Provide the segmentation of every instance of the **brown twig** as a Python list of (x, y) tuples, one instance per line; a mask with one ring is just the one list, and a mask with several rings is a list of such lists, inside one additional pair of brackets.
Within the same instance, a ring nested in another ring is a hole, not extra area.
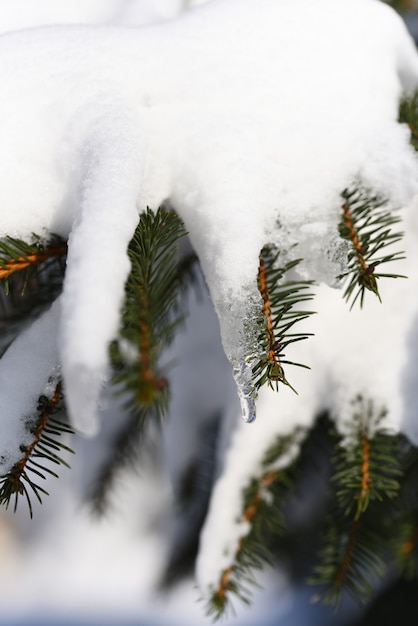
[(360, 268), (360, 273), (359, 282), (374, 282), (372, 279), (372, 275), (375, 270), (375, 264), (368, 265), (364, 256), (365, 250), (359, 238), (357, 229), (355, 226), (348, 201), (343, 204), (343, 219), (348, 232), (348, 234), (354, 248)]
[(359, 497), (357, 515), (357, 519), (363, 511), (361, 506), (365, 499), (367, 499), (369, 493), (372, 480), (370, 473), (370, 441), (368, 437), (363, 434), (362, 437), (362, 455), (361, 478), (360, 492)]
[(401, 547), (401, 553), (403, 556), (407, 556), (412, 553), (417, 546), (418, 544), (418, 527), (416, 527), (411, 535), (409, 539), (404, 542)]
[(51, 258), (65, 255), (67, 251), (67, 245), (63, 244), (62, 246), (56, 246), (49, 248), (44, 248), (37, 252), (30, 254), (21, 256), (15, 259), (11, 259), (3, 264), (0, 260), (0, 281), (9, 278), (13, 273), (21, 271), (39, 264)]
[[(248, 505), (245, 509), (241, 518), (241, 522), (246, 522), (251, 524), (254, 518), (257, 514), (263, 501), (262, 494), (262, 490), (269, 487), (277, 478), (280, 472), (276, 471), (270, 471), (261, 478), (259, 484), (259, 488), (257, 492), (253, 497)], [(221, 575), (219, 585), (215, 593), (215, 595), (222, 601), (226, 598), (226, 594), (231, 588), (231, 577), (236, 566), (232, 565), (224, 569)], [(248, 534), (239, 539), (234, 558), (235, 563), (239, 558), (240, 554), (245, 546), (245, 542), (248, 536)]]
[(351, 565), (355, 548), (357, 544), (358, 536), (360, 530), (361, 524), (361, 519), (355, 519), (352, 525), (350, 535), (347, 544), (342, 562), (334, 578), (334, 586), (337, 590), (341, 590), (343, 586), (347, 576), (349, 569)]
[(57, 383), (54, 393), (47, 406), (43, 411), (38, 419), (34, 433), (34, 439), (29, 445), (24, 447), (24, 456), (15, 464), (10, 472), (9, 479), (16, 484), (15, 485), (20, 494), (23, 491), (19, 487), (22, 475), (29, 460), (36, 446), (39, 442), (42, 436), (44, 430), (61, 397), (62, 391), (62, 385), (61, 381)]
[[(140, 404), (150, 404), (158, 393), (167, 385), (166, 379), (157, 375), (154, 366), (152, 355), (152, 330), (150, 324), (145, 315), (139, 319), (139, 357), (138, 372), (140, 384), (137, 397)], [(138, 284), (140, 308), (141, 311), (148, 311), (149, 307), (148, 299), (142, 284)]]
[(271, 377), (272, 380), (284, 380), (284, 372), (279, 359), (278, 354), (282, 347), (282, 344), (278, 341), (276, 339), (274, 331), (274, 323), (268, 286), (266, 265), (262, 256), (260, 256), (258, 278), (259, 290), (263, 300), (263, 306), (262, 311), (264, 318), (266, 321), (266, 333), (268, 352), (268, 363), (271, 369), (272, 376)]

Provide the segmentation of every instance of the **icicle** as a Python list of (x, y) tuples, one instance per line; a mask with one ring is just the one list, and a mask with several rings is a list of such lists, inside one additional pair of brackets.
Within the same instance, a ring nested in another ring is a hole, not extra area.
[(251, 423), (255, 421), (256, 417), (256, 404), (254, 396), (246, 393), (240, 389), (238, 389), (238, 392), (240, 400), (242, 415), (242, 419), (247, 423)]
[(245, 422), (250, 423), (254, 422), (256, 418), (256, 400), (257, 394), (252, 383), (252, 366), (245, 362), (240, 362), (239, 364), (235, 365), (233, 371), (241, 406), (242, 418)]

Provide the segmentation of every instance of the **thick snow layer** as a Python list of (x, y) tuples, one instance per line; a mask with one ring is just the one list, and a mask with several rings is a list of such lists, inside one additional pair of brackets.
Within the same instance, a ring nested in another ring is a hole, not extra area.
[(71, 415), (77, 427), (93, 432), (85, 411), (79, 419), (78, 407), (94, 408), (107, 361), (105, 348), (115, 333), (123, 286), (128, 270), (125, 248), (133, 231), (136, 213), (169, 198), (185, 221), (200, 259), (220, 320), (224, 349), (236, 368), (256, 350), (254, 333), (247, 330), (260, 306), (256, 282), (259, 251), (265, 242), (277, 242), (282, 248), (298, 241), (298, 255), (305, 256), (305, 274), (332, 284), (339, 263), (323, 265), (324, 250), (335, 247), (340, 191), (357, 179), (388, 197), (394, 206), (406, 203), (417, 190), (417, 162), (408, 144), (408, 130), (396, 122), (400, 94), (417, 83), (418, 65), (414, 47), (399, 18), (387, 7), (374, 0), (299, 0), (295, 2), (263, 0), (213, 0), (177, 19), (147, 28), (85, 27), (53, 27), (4, 35), (0, 39), (0, 77), (3, 87), (0, 109), (1, 140), (0, 149), (0, 235), (28, 236), (49, 231), (70, 236), (68, 278), (64, 292), (59, 345)]
[(0, 405), (1, 427), (0, 462), (2, 474), (8, 472), (11, 468), (22, 456), (21, 445), (27, 445), (31, 443), (33, 438), (27, 428), (27, 418), (36, 415), (38, 400), (41, 394), (51, 398), (55, 390), (51, 388), (51, 379), (57, 372), (59, 361), (56, 338), (60, 309), (60, 303), (56, 302), (51, 309), (42, 315), (30, 328), (25, 331), (16, 339), (0, 361)]
[(11, 2), (7, 0), (0, 0), (0, 32), (5, 32), (44, 25), (93, 23), (98, 24), (113, 24), (142, 25), (174, 17), (190, 5), (195, 4), (196, 0), (70, 0), (72, 2), (51, 0), (15, 0)]

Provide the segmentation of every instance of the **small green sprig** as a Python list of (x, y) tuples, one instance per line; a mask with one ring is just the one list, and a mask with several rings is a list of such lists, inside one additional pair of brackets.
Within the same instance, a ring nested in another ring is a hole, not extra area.
[(4, 476), (0, 477), (0, 503), (8, 508), (12, 499), (14, 499), (14, 511), (16, 511), (20, 496), (25, 496), (29, 509), (30, 518), (34, 515), (31, 499), (31, 494), (35, 495), (39, 502), (42, 503), (42, 495), (49, 495), (47, 491), (35, 481), (40, 478), (45, 481), (47, 474), (59, 478), (57, 474), (50, 468), (49, 464), (69, 466), (67, 462), (60, 456), (63, 451), (73, 453), (73, 450), (61, 442), (59, 438), (65, 434), (74, 434), (72, 428), (67, 424), (57, 420), (55, 416), (62, 410), (62, 383), (58, 382), (52, 397), (41, 396), (38, 401), (37, 414), (36, 418), (26, 421), (32, 437), (30, 445), (21, 446), (22, 457)]
[(418, 9), (418, 4), (417, 0), (382, 0), (391, 6), (402, 15), (406, 12), (416, 12)]
[(348, 256), (348, 270), (338, 276), (338, 280), (348, 279), (348, 284), (344, 293), (344, 298), (348, 301), (352, 298), (351, 309), (359, 298), (362, 308), (366, 290), (371, 291), (381, 300), (378, 287), (378, 280), (383, 277), (399, 278), (403, 276), (397, 274), (376, 272), (376, 268), (382, 264), (403, 259), (404, 255), (400, 252), (382, 254), (383, 249), (402, 240), (403, 232), (392, 232), (392, 227), (400, 222), (400, 218), (384, 208), (386, 201), (379, 197), (359, 188), (351, 190), (346, 189), (342, 194), (343, 201), (341, 221), (339, 227), (340, 235), (351, 243), (351, 250)]
[[(383, 512), (376, 513), (380, 506), (385, 506), (398, 495), (402, 473), (399, 459), (401, 442), (400, 438), (387, 433), (379, 426), (386, 414), (385, 408), (377, 410), (373, 402), (359, 395), (353, 401), (353, 413), (348, 434), (338, 445), (333, 459), (334, 471), (331, 481), (334, 486), (334, 505), (324, 537), (324, 545), (310, 583), (325, 585), (325, 591), (316, 596), (327, 604), (339, 605), (344, 590), (358, 600), (368, 597), (373, 589), (373, 582), (381, 578), (386, 570), (383, 555), (386, 546), (383, 532), (375, 523), (376, 515), (382, 516)], [(369, 508), (373, 505), (375, 510), (369, 515)]]
[(167, 381), (158, 370), (158, 362), (161, 352), (171, 342), (182, 319), (182, 315), (174, 315), (179, 283), (177, 273), (178, 257), (178, 240), (187, 234), (182, 221), (174, 212), (161, 208), (155, 213), (150, 209), (141, 214), (138, 226), (129, 246), (128, 252), (131, 263), (131, 271), (126, 285), (125, 296), (119, 340), (112, 345), (111, 356), (115, 371), (115, 380), (132, 398), (131, 408), (161, 404), (161, 412), (165, 413), (167, 398)]
[(386, 498), (393, 499), (398, 495), (402, 473), (399, 461), (399, 449), (398, 440), (384, 430), (380, 429), (379, 425), (387, 413), (385, 407), (377, 410), (372, 401), (360, 395), (353, 400), (353, 415), (349, 434), (342, 445), (338, 446), (336, 458), (336, 470), (333, 480), (337, 487), (337, 496), (341, 507), (346, 515), (354, 515), (355, 521), (365, 512), (371, 502), (375, 500), (382, 501)]
[(307, 582), (322, 587), (311, 599), (315, 602), (321, 602), (326, 605), (330, 605), (337, 609), (341, 603), (344, 591), (352, 596), (355, 601), (361, 604), (365, 599), (369, 598), (377, 581), (382, 579), (386, 569), (382, 553), (381, 539), (377, 530), (370, 527), (362, 517), (357, 520), (350, 520), (339, 512), (335, 512), (328, 518), (328, 526), (323, 538), (323, 547), (319, 555), (319, 561), (314, 570), (314, 574)]
[(395, 527), (396, 534), (394, 535), (395, 543), (395, 565), (399, 573), (407, 580), (412, 580), (418, 578), (418, 513), (416, 510), (403, 516), (401, 520)]
[(58, 236), (52, 235), (46, 243), (38, 235), (33, 235), (32, 239), (29, 243), (19, 239), (8, 237), (0, 241), (0, 284), (4, 284), (7, 294), (9, 290), (9, 279), (13, 274), (23, 272), (23, 279), (21, 285), (21, 292), (24, 292), (30, 278), (36, 270), (45, 269), (49, 264), (57, 261), (62, 262), (66, 255), (67, 251), (67, 243)]
[(167, 413), (169, 396), (169, 382), (161, 369), (160, 356), (173, 339), (186, 314), (187, 304), (185, 296), (190, 285), (200, 286), (197, 255), (185, 245), (183, 255), (179, 259), (179, 242), (187, 234), (184, 223), (174, 211), (161, 207), (155, 212), (150, 209), (140, 215), (139, 222), (128, 249), (131, 269), (125, 288), (125, 294), (118, 339), (110, 345), (110, 352), (115, 393), (122, 398), (120, 410), (125, 413), (119, 427), (115, 431), (108, 457), (103, 461), (91, 483), (90, 498), (94, 513), (101, 515), (107, 510), (110, 493), (117, 477), (124, 468), (137, 462), (144, 441), (149, 442), (148, 423), (159, 424)]
[(241, 523), (249, 527), (248, 532), (241, 537), (237, 544), (233, 563), (221, 572), (218, 585), (207, 606), (207, 614), (218, 620), (229, 607), (234, 596), (246, 604), (250, 602), (253, 586), (257, 587), (255, 572), (261, 569), (265, 564), (270, 562), (269, 542), (273, 536), (280, 536), (286, 531), (283, 510), (286, 498), (291, 489), (295, 458), (305, 431), (297, 427), (291, 435), (278, 437), (273, 445), (266, 451), (257, 476), (253, 478), (243, 493), (243, 505)]
[(300, 263), (300, 259), (279, 265), (280, 252), (273, 246), (265, 246), (261, 252), (258, 277), (259, 290), (263, 300), (262, 316), (260, 322), (259, 342), (262, 347), (263, 355), (253, 369), (253, 373), (256, 378), (255, 387), (256, 391), (265, 384), (277, 390), (280, 382), (295, 391), (285, 375), (284, 365), (294, 365), (310, 369), (306, 365), (286, 359), (285, 351), (291, 344), (308, 338), (312, 333), (294, 332), (294, 326), (298, 323), (312, 315), (312, 311), (296, 308), (302, 303), (312, 300), (313, 295), (309, 288), (314, 284), (313, 281), (284, 280), (285, 276)]

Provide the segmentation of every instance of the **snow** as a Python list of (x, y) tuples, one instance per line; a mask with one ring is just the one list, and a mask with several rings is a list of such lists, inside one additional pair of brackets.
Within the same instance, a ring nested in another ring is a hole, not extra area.
[[(126, 249), (141, 211), (169, 200), (184, 220), (202, 267), (219, 320), (224, 351), (232, 366), (244, 404), (257, 405), (257, 422), (236, 426), (203, 533), (197, 574), (205, 596), (216, 588), (221, 569), (230, 565), (243, 530), (240, 520), (242, 490), (259, 470), (264, 453), (276, 436), (292, 432), (296, 425), (308, 428), (319, 411), (329, 409), (343, 433), (349, 420), (351, 399), (360, 392), (389, 409), (385, 425), (393, 432), (403, 431), (418, 444), (415, 410), (416, 405), (417, 223), (418, 160), (409, 144), (409, 130), (397, 122), (399, 98), (418, 85), (418, 58), (399, 16), (376, 0), (211, 0), (173, 19), (186, 5), (182, 2), (69, 2), (64, 9), (55, 2), (0, 2), (0, 22), (5, 33), (0, 38), (0, 133), (0, 235), (27, 238), (52, 232), (69, 238), (68, 266), (62, 298), (13, 344), (0, 361), (1, 457), (4, 472), (17, 460), (22, 439), (22, 417), (29, 413), (57, 364), (62, 365), (67, 403), (73, 424), (83, 433), (94, 434), (99, 426), (96, 414), (108, 367), (107, 348), (117, 331), (123, 288), (129, 269)], [(260, 309), (257, 275), (259, 251), (267, 243), (274, 243), (290, 256), (304, 257), (299, 274), (319, 282), (314, 307), (317, 313), (305, 328), (316, 336), (294, 346), (293, 359), (312, 366), (310, 371), (296, 368), (289, 376), (299, 395), (286, 388), (278, 394), (264, 388), (257, 400), (245, 389), (247, 374), (258, 353), (254, 321)], [(390, 210), (399, 210), (405, 225), (407, 259), (392, 269), (410, 277), (381, 284), (383, 306), (369, 297), (364, 311), (349, 311), (334, 280), (344, 267), (345, 246), (337, 232), (342, 191), (356, 182), (388, 197)], [(239, 411), (226, 391), (229, 428), (234, 429)], [(182, 410), (181, 390), (174, 397), (174, 411)], [(48, 27), (10, 31), (43, 24)]]
[[(280, 416), (274, 409), (274, 401), (267, 402), (268, 410), (263, 410), (266, 405), (265, 397), (270, 393), (263, 389), (260, 400), (260, 417), (256, 425), (256, 436), (253, 427), (249, 427), (245, 422), (241, 422), (234, 434), (230, 447), (227, 453), (224, 471), (217, 482), (212, 495), (210, 509), (201, 535), (199, 555), (196, 566), (197, 581), (204, 597), (209, 599), (218, 588), (222, 572), (233, 564), (241, 539), (247, 536), (251, 529), (251, 525), (243, 519), (243, 490), (250, 485), (254, 478), (261, 479), (267, 471), (279, 470), (289, 465), (295, 458), (299, 450), (300, 437), (295, 436), (295, 442), (272, 467), (261, 467), (265, 453), (275, 442), (276, 437), (281, 434), (287, 434), (283, 424), (288, 419), (298, 415), (300, 426), (303, 420), (300, 410), (291, 414), (294, 395), (290, 395), (280, 403)], [(310, 424), (312, 407), (308, 402), (309, 398), (304, 397), (305, 417)], [(273, 398), (279, 398), (276, 393)]]
[(1, 33), (44, 25), (89, 23), (102, 24), (112, 24), (141, 25), (148, 24), (166, 19), (173, 18), (190, 5), (195, 4), (193, 0), (189, 1), (185, 0), (74, 0), (70, 2), (51, 0), (16, 0), (12, 3), (7, 0), (0, 0), (0, 15)]
[[(65, 281), (61, 330), (62, 365), (69, 411), (72, 416), (77, 416), (76, 426), (83, 432), (91, 435), (97, 432), (98, 426), (95, 419), (102, 378), (101, 373), (105, 371), (107, 363), (107, 351), (109, 338), (116, 336), (119, 325), (119, 308), (109, 306), (109, 290), (115, 303), (120, 303), (124, 295), (124, 284), (129, 274), (130, 266), (126, 251), (137, 223), (136, 199), (139, 193), (144, 165), (142, 157), (144, 140), (141, 122), (134, 111), (124, 111), (120, 104), (116, 109), (104, 110), (101, 118), (90, 129), (90, 136), (85, 152), (81, 157), (82, 183), (79, 193), (74, 221), (69, 240), (68, 268)], [(120, 219), (120, 206), (124, 207), (124, 220)], [(89, 278), (84, 281), (79, 281), (80, 273)], [(96, 331), (92, 333), (92, 322)]]
[[(260, 307), (256, 281), (259, 252), (265, 242), (276, 242), (282, 247), (297, 238), (309, 276), (333, 282), (337, 267), (325, 277), (314, 270), (323, 258), (323, 248), (309, 246), (315, 228), (335, 229), (341, 190), (357, 179), (388, 196), (395, 205), (406, 202), (416, 189), (416, 159), (408, 145), (407, 130), (396, 123), (397, 106), (404, 82), (417, 80), (418, 68), (413, 45), (395, 14), (373, 1), (320, 0), (319, 5), (302, 0), (298, 3), (216, 0), (176, 19), (147, 28), (76, 27), (64, 26), (7, 34), (0, 41), (0, 76), (8, 94), (0, 104), (3, 138), (0, 150), (1, 206), (7, 207), (0, 219), (0, 234), (27, 237), (32, 232), (53, 231), (70, 236), (68, 266), (59, 343), (70, 412), (75, 426), (86, 433), (96, 431), (94, 412), (106, 366), (106, 348), (115, 333), (127, 271), (126, 244), (133, 231), (135, 212), (170, 199), (185, 221), (198, 254), (219, 316), (225, 352), (236, 369), (257, 357), (256, 335), (250, 329)], [(301, 9), (306, 17), (305, 28), (297, 17)], [(104, 250), (113, 257), (104, 265)], [(88, 272), (90, 281), (80, 280)], [(96, 315), (100, 307), (107, 315)]]
[[(39, 396), (44, 395), (51, 398), (55, 390), (51, 391), (50, 378), (56, 374), (59, 363), (57, 344), (54, 338), (58, 325), (60, 305), (58, 301), (54, 305), (16, 339), (0, 361), (0, 398), (1, 430), (2, 436), (0, 452), (0, 459), (2, 472), (6, 473), (22, 456), (20, 445), (29, 445), (32, 441), (32, 437), (27, 428), (27, 418), (35, 415)], [(16, 377), (16, 371), (21, 374)]]

